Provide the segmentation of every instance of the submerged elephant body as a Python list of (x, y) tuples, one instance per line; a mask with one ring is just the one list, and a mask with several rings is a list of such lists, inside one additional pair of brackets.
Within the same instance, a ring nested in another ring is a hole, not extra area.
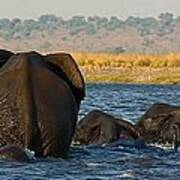
[(121, 119), (117, 119), (110, 115), (105, 113), (98, 110), (94, 110), (89, 113), (81, 120), (80, 121), (77, 126), (76, 131), (74, 138), (74, 142), (76, 143), (85, 144), (106, 144), (111, 143), (117, 141), (122, 138), (131, 138), (136, 139), (138, 138), (138, 134), (136, 130), (132, 124), (128, 122)]
[(158, 104), (155, 104), (147, 110), (147, 112), (140, 118), (136, 124), (136, 128), (137, 128), (140, 134), (146, 143), (160, 143), (164, 144), (167, 143), (174, 144), (175, 148), (180, 145), (180, 107), (178, 106), (174, 106), (166, 104), (156, 103)]
[[(14, 55), (4, 63), (0, 70), (0, 118), (1, 116), (0, 125), (3, 129), (0, 133), (0, 141), (1, 145), (17, 144), (20, 147), (24, 147), (34, 151), (36, 156), (43, 156), (66, 157), (73, 135), (76, 123), (78, 110), (80, 105), (80, 101), (84, 98), (84, 81), (77, 67), (66, 66), (65, 68), (69, 68), (68, 73), (66, 69), (62, 69), (60, 66), (53, 64), (53, 58), (50, 63), (48, 57), (53, 56), (51, 55), (43, 56), (35, 52), (28, 53), (22, 53)], [(67, 54), (55, 54), (59, 59), (59, 64), (64, 63), (61, 57)], [(75, 63), (72, 57), (65, 62), (66, 65), (71, 61)], [(73, 76), (77, 79), (73, 79), (70, 73), (72, 68)], [(57, 66), (56, 71), (54, 70), (54, 66)]]
[(18, 161), (19, 162), (30, 162), (31, 158), (28, 155), (24, 149), (17, 146), (11, 145), (6, 145), (8, 146), (1, 147), (0, 150), (0, 160)]

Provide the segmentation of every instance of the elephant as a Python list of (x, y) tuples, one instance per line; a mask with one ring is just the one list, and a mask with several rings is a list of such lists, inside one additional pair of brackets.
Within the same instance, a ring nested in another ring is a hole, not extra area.
[(14, 53), (10, 51), (4, 49), (0, 49), (0, 67), (2, 67), (7, 60), (13, 55), (14, 55)]
[(85, 95), (85, 89), (84, 80), (79, 69), (71, 55), (65, 53), (61, 53), (42, 55), (34, 51), (32, 52), (27, 52), (17, 53), (6, 59), (0, 70), (0, 125), (2, 130), (0, 132), (0, 146), (11, 145), (15, 145), (21, 148), (27, 148), (35, 152), (35, 157), (44, 157), (49, 156), (66, 158), (67, 156), (75, 129), (77, 118), (77, 116), (81, 101)]
[(92, 111), (88, 113), (85, 117), (81, 119), (77, 125), (77, 126), (73, 140), (75, 144), (82, 144), (87, 145), (92, 144), (96, 145), (109, 144), (119, 140), (119, 139), (128, 138), (137, 139), (139, 136), (138, 132), (134, 126), (131, 123), (121, 119), (118, 119), (106, 113), (99, 110), (92, 110)]
[(156, 103), (154, 104), (153, 104), (137, 122), (135, 126), (139, 132), (139, 133), (146, 143), (157, 143), (164, 144), (168, 143), (173, 144), (176, 151), (180, 143), (180, 138), (179, 140), (180, 134), (180, 106), (176, 106), (162, 103)]
[(21, 162), (25, 162), (29, 163), (31, 160), (30, 158), (24, 149), (14, 145), (7, 145), (0, 148), (0, 159), (3, 160), (16, 161)]

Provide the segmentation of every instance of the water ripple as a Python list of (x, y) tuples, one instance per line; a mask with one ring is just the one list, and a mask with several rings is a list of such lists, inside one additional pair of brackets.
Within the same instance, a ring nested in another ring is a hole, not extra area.
[[(37, 180), (46, 179), (63, 179), (72, 180), (76, 179), (85, 180), (97, 180), (136, 179), (174, 179), (179, 179), (180, 175), (180, 152), (176, 152), (172, 149), (167, 149), (150, 145), (146, 148), (139, 149), (134, 147), (129, 144), (122, 144), (117, 147), (110, 147), (106, 146), (102, 147), (96, 146), (72, 146), (70, 151), (69, 158), (65, 160), (61, 159), (48, 158), (46, 159), (38, 159), (29, 164), (25, 163), (21, 163), (0, 161), (0, 180), (15, 179), (39, 179)], [(180, 86), (176, 85), (137, 85), (97, 84), (87, 84), (87, 95), (81, 106), (81, 109), (79, 113), (79, 120), (86, 114), (93, 109), (97, 109), (102, 110), (115, 116), (123, 118), (135, 123), (139, 117), (144, 113), (146, 109), (156, 102), (162, 102), (177, 105), (179, 102), (177, 97), (180, 97)]]

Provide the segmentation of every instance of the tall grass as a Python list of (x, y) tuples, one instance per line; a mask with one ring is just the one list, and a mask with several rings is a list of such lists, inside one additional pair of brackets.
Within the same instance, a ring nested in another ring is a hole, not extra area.
[(135, 83), (173, 83), (180, 84), (180, 53), (172, 54), (174, 53), (168, 54), (155, 55), (149, 54), (123, 54), (115, 55), (117, 54), (93, 53), (74, 53), (73, 55), (77, 61), (85, 77), (85, 80), (89, 82), (112, 82)]
[(97, 68), (110, 67), (116, 68), (121, 67), (151, 67), (155, 68), (168, 67), (180, 67), (180, 53), (172, 54), (174, 53), (169, 54), (155, 55), (132, 54), (121, 54), (117, 55), (113, 54), (97, 53), (75, 53), (72, 55), (74, 55), (78, 62), (80, 66), (86, 66), (86, 67), (90, 66), (92, 67), (93, 66)]

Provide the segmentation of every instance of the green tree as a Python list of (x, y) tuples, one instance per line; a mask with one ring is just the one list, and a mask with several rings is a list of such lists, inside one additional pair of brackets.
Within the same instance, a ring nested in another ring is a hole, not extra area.
[(87, 23), (84, 17), (82, 16), (73, 16), (71, 19), (66, 22), (66, 25), (69, 31), (70, 35), (75, 35), (82, 31), (83, 30), (84, 30)]
[(124, 22), (121, 20), (114, 16), (112, 16), (109, 21), (108, 24), (107, 29), (110, 30), (115, 30), (115, 29), (123, 27)]
[(173, 14), (169, 13), (161, 13), (159, 16), (159, 23), (160, 29), (158, 35), (162, 36), (167, 34), (173, 32), (174, 28), (174, 24), (173, 23), (174, 19), (173, 18)]

